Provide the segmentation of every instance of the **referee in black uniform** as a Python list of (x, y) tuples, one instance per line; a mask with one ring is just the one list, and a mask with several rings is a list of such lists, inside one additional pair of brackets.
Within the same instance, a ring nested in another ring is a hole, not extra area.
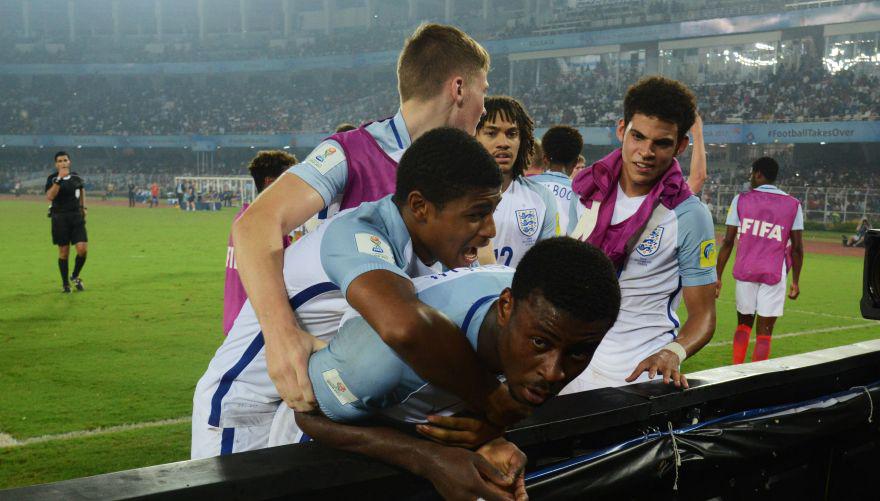
[[(59, 252), (58, 264), (63, 284), (63, 292), (71, 293), (71, 281), (79, 292), (84, 290), (80, 274), (85, 263), (87, 252), (87, 235), (85, 225), (86, 214), (84, 181), (78, 174), (70, 171), (70, 158), (67, 152), (61, 151), (55, 154), (54, 161), (57, 172), (48, 176), (45, 188), (46, 196), (52, 203), (50, 211), (53, 243), (58, 246)], [(68, 279), (68, 259), (71, 244), (75, 245), (76, 255), (73, 273)]]

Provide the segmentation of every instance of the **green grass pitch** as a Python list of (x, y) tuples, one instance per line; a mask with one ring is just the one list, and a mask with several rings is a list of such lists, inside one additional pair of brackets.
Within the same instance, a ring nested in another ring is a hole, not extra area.
[[(0, 262), (0, 434), (0, 488), (27, 485), (187, 459), (189, 454), (189, 417), (194, 386), (222, 339), (222, 300), (226, 243), (233, 210), (214, 213), (186, 213), (165, 208), (153, 209), (92, 205), (88, 222), (91, 249), (83, 275), (86, 291), (62, 296), (56, 263), (57, 251), (51, 243), (45, 202), (0, 201), (0, 226), (4, 240)], [(808, 253), (801, 283), (802, 298), (786, 304), (786, 315), (778, 322), (775, 335), (796, 334), (774, 340), (772, 356), (788, 355), (880, 337), (880, 330), (858, 316), (862, 259)], [(730, 340), (735, 324), (732, 279), (726, 271), (724, 292), (718, 304), (718, 326), (712, 343), (684, 365), (689, 372), (730, 363)], [(120, 425), (145, 425), (151, 426), (128, 428)], [(105, 432), (81, 434), (101, 428)]]

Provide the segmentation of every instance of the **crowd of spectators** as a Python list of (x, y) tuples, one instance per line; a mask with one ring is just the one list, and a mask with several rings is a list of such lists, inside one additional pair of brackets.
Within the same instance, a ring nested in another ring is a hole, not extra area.
[[(394, 78), (389, 70), (361, 71), (338, 70), (284, 75), (236, 77), (227, 76), (146, 78), (86, 76), (69, 81), (51, 77), (34, 77), (28, 87), (13, 79), (0, 82), (6, 92), (0, 98), (0, 129), (13, 134), (205, 135), (220, 134), (281, 134), (293, 132), (327, 132), (340, 122), (358, 122), (393, 114), (398, 105)], [(880, 115), (880, 77), (849, 71), (829, 73), (818, 60), (793, 70), (781, 66), (765, 80), (693, 85), (706, 124), (776, 121), (876, 120)], [(640, 76), (636, 70), (614, 73), (601, 65), (585, 70), (550, 73), (539, 82), (528, 78), (519, 79), (512, 95), (523, 101), (539, 127), (562, 123), (584, 126), (613, 126), (622, 108), (621, 98), (626, 88)], [(492, 90), (507, 91), (505, 72), (496, 70), (491, 77)]]

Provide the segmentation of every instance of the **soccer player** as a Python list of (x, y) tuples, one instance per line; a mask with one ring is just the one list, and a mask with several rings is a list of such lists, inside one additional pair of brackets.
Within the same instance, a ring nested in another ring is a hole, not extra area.
[[(71, 160), (67, 152), (59, 151), (53, 156), (56, 172), (47, 177), (45, 188), (46, 197), (51, 203), (50, 211), (52, 240), (59, 250), (58, 266), (62, 279), (62, 292), (71, 293), (71, 281), (78, 291), (85, 291), (80, 275), (86, 261), (88, 244), (85, 222), (86, 214), (84, 181), (77, 173), (70, 170)], [(69, 266), (69, 253), (71, 244), (75, 245), (76, 255), (73, 273), (68, 278)]]
[(150, 203), (149, 208), (158, 207), (159, 205), (159, 187), (157, 183), (153, 182), (150, 188)]
[(573, 179), (576, 174), (586, 167), (586, 160), (584, 156), (579, 154), (577, 162), (572, 172), (571, 178)]
[[(286, 301), (283, 283), (281, 238), (322, 210), (336, 204), (343, 209), (357, 206), (364, 201), (376, 200), (394, 191), (394, 175), (398, 161), (410, 143), (432, 129), (449, 125), (472, 135), (484, 110), (483, 103), (488, 86), (489, 55), (481, 45), (455, 27), (426, 23), (418, 28), (406, 42), (398, 60), (397, 72), (401, 106), (394, 117), (336, 135), (323, 142), (302, 162), (283, 175), (259, 197), (233, 227), (239, 273), (263, 328), (270, 372), (285, 402), (294, 409), (307, 410), (314, 408), (314, 399), (307, 373), (307, 360), (314, 346), (311, 338), (299, 326)], [(516, 413), (508, 414), (509, 408), (516, 407), (504, 385), (490, 387), (483, 383), (492, 378), (467, 351), (465, 343), (457, 342), (452, 323), (442, 319), (439, 324), (430, 322), (431, 315), (416, 315), (414, 309), (407, 309), (405, 314), (388, 316), (378, 331), (401, 355), (429, 380), (466, 398), (479, 408), (486, 408), (496, 421), (518, 419)], [(374, 291), (390, 304), (410, 304), (417, 300), (411, 288)], [(458, 373), (453, 376), (448, 367), (458, 367)]]
[(487, 112), (481, 119), (477, 127), (477, 140), (493, 155), (501, 170), (503, 177), (503, 196), (494, 216), (497, 235), (492, 241), (496, 263), (515, 268), (526, 251), (538, 241), (555, 236), (559, 233), (556, 203), (548, 190), (539, 183), (525, 176), (524, 172), (534, 148), (533, 121), (519, 101), (507, 96), (494, 96), (487, 99), (485, 104)]
[[(687, 388), (687, 380), (678, 367), (686, 357), (692, 356), (710, 340), (715, 328), (715, 244), (713, 223), (707, 208), (689, 191), (676, 158), (688, 145), (687, 132), (695, 121), (696, 107), (694, 94), (681, 83), (662, 77), (646, 77), (628, 89), (624, 99), (624, 117), (618, 122), (616, 134), (623, 146), (581, 172), (573, 180), (574, 204), (583, 205), (583, 215), (570, 219), (571, 235), (600, 247), (618, 268), (622, 297), (621, 310), (616, 322), (601, 344), (588, 368), (563, 392), (571, 392), (648, 380), (662, 373), (664, 382)], [(687, 319), (682, 326), (675, 311), (683, 297), (688, 313)]]
[(541, 141), (536, 139), (534, 145), (532, 153), (529, 157), (529, 161), (523, 174), (528, 177), (539, 175), (545, 172), (547, 167), (545, 159), (545, 155)]
[[(454, 270), (413, 280), (421, 300), (443, 312), (456, 323), (483, 365), (506, 378), (514, 398), (534, 408), (557, 393), (587, 366), (598, 344), (616, 318), (620, 304), (620, 292), (613, 266), (599, 249), (564, 236), (539, 242), (526, 253), (517, 269), (498, 266)], [(349, 312), (328, 347), (311, 355), (309, 370), (321, 413), (296, 415), (303, 431), (320, 443), (374, 457), (428, 478), (447, 499), (458, 488), (465, 488), (469, 478), (479, 478), (476, 473), (448, 479), (446, 469), (429, 467), (437, 462), (457, 460), (471, 470), (479, 462), (474, 453), (448, 447), (448, 443), (477, 448), (487, 437), (440, 433), (429, 423), (470, 419), (458, 416), (466, 407), (461, 400), (430, 385), (397, 356), (356, 312)], [(390, 428), (382, 428), (382, 422), (398, 423), (397, 429), (411, 427), (444, 444), (436, 444)], [(494, 461), (490, 454), (486, 459), (510, 478), (522, 470)], [(494, 448), (503, 445), (502, 438), (489, 442)], [(369, 428), (341, 423), (370, 424)], [(364, 421), (382, 417), (371, 424)], [(436, 416), (429, 422), (428, 414)]]
[[(271, 184), (289, 168), (297, 163), (296, 157), (282, 150), (273, 150), (269, 151), (260, 151), (250, 162), (248, 169), (254, 180), (256, 190), (258, 194)], [(247, 297), (243, 286), (239, 277), (235, 260), (233, 237), (230, 231), (228, 243), (226, 262), (226, 275), (224, 293), (223, 329), (224, 335), (228, 335), (234, 321)], [(282, 243), (284, 249), (291, 244), (289, 235), (284, 235)], [(250, 204), (244, 203), (241, 209), (234, 219), (239, 219)]]
[(556, 202), (559, 220), (559, 227), (562, 232), (568, 231), (568, 212), (572, 199), (571, 176), (583, 148), (583, 138), (577, 129), (569, 126), (554, 126), (549, 129), (542, 138), (544, 162), (547, 167), (544, 173), (530, 179), (541, 184), (551, 192)]
[[(756, 344), (753, 353), (752, 362), (769, 359), (772, 332), (777, 318), (782, 316), (786, 292), (786, 277), (789, 266), (793, 273), (788, 295), (794, 301), (799, 295), (799, 279), (803, 264), (803, 212), (799, 201), (773, 185), (778, 175), (779, 167), (775, 159), (763, 157), (753, 162), (750, 177), (751, 190), (733, 197), (726, 221), (727, 229), (718, 258), (718, 278), (716, 288), (717, 298), (722, 286), (721, 276), (738, 236), (739, 246), (732, 274), (736, 280), (736, 306), (738, 322), (733, 341), (733, 364), (739, 364), (744, 361), (757, 314)], [(791, 261), (789, 264), (786, 252), (790, 240)]]
[[(448, 325), (452, 335), (441, 342), (457, 347), (488, 375), (489, 381), (481, 380), (482, 373), (462, 376), (458, 364), (435, 367), (435, 371), (458, 372), (451, 377), (467, 377), (467, 386), (497, 386), (497, 379), (478, 363), (466, 340), (458, 334), (458, 327), (443, 314), (420, 302), (409, 278), (437, 272), (437, 262), (450, 269), (469, 266), (476, 261), (477, 248), (486, 245), (494, 234), (492, 215), (500, 197), (501, 174), (495, 162), (470, 135), (454, 128), (440, 128), (422, 135), (405, 153), (398, 168), (395, 194), (340, 213), (284, 250), (283, 273), (286, 305), (312, 343), (307, 354), (319, 348), (335, 333), (344, 310), (350, 305), (385, 339), (386, 335), (399, 336), (399, 321), (409, 325), (424, 320), (429, 329), (417, 333), (426, 343), (419, 355), (430, 360), (445, 347), (436, 342), (435, 330), (443, 334)], [(194, 458), (267, 447), (275, 412), (283, 409), (280, 393), (270, 376), (269, 352), (264, 350), (266, 332), (249, 299), (242, 308), (230, 332), (198, 384), (194, 398), (192, 454)], [(281, 430), (282, 434), (295, 436), (295, 430)]]

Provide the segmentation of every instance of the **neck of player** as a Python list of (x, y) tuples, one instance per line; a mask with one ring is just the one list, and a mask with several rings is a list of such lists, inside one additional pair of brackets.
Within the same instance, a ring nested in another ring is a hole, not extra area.
[(627, 174), (626, 168), (622, 168), (619, 183), (621, 188), (626, 196), (631, 198), (648, 195), (654, 185), (644, 185), (635, 183)]
[(427, 132), (436, 128), (447, 126), (447, 118), (449, 114), (449, 110), (438, 101), (438, 97), (430, 100), (424, 101), (413, 99), (406, 101), (401, 104), (401, 114), (412, 142), (416, 141), (422, 135)]
[(399, 212), (412, 242), (413, 251), (422, 263), (427, 266), (431, 266), (437, 262), (437, 258), (430, 252), (428, 246), (423, 243), (419, 235), (418, 228), (419, 223), (413, 216), (412, 212), (402, 207), (398, 207)]
[(492, 373), (499, 374), (503, 372), (498, 351), (498, 341), (501, 329), (498, 323), (498, 300), (495, 300), (488, 310), (478, 332), (477, 351), (478, 358)]
[(502, 185), (501, 189), (502, 193), (506, 192), (513, 180), (514, 179), (511, 171), (509, 170), (507, 171), (502, 171)]

